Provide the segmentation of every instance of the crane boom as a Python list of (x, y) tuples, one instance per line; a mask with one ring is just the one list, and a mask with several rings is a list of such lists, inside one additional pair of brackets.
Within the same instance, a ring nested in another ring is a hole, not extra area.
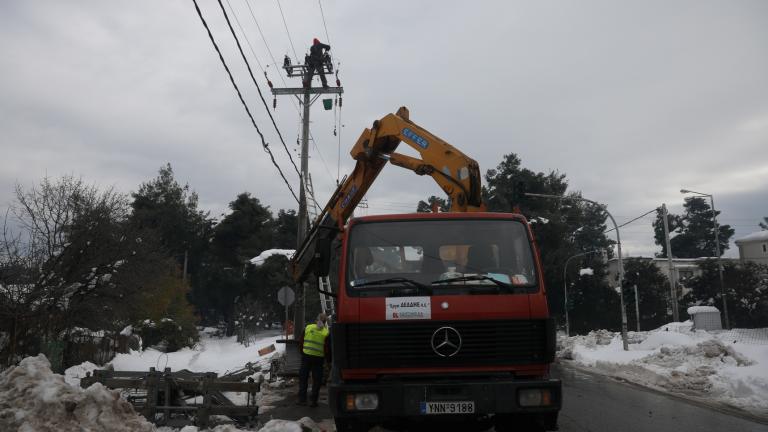
[[(292, 260), (292, 276), (297, 281), (303, 281), (318, 262), (324, 260), (323, 248), (328, 248), (332, 239), (342, 230), (345, 223), (384, 167), (387, 162), (410, 170), (419, 175), (430, 175), (449, 197), (451, 212), (485, 211), (485, 206), (482, 200), (480, 171), (477, 162), (443, 140), (411, 121), (407, 107), (402, 107), (394, 114), (389, 114), (373, 123), (372, 127), (364, 130), (353, 147), (350, 153), (356, 164), (352, 172), (346, 176), (331, 197)], [(420, 159), (393, 152), (402, 141), (419, 152)]]

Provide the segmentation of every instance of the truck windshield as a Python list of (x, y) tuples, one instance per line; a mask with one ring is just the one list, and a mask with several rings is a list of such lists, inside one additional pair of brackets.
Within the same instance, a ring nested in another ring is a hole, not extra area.
[(536, 287), (536, 274), (532, 252), (525, 225), (521, 222), (513, 220), (446, 219), (359, 223), (353, 226), (348, 246), (347, 278), (350, 295), (383, 295), (400, 286), (420, 286), (425, 289), (411, 291), (422, 293), (435, 293), (468, 292), (491, 293), (503, 292), (502, 287), (515, 292), (527, 292)]

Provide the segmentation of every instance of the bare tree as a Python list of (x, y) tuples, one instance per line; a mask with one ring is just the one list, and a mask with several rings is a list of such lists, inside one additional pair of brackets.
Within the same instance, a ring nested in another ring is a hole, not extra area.
[[(78, 326), (96, 329), (104, 329), (129, 321), (136, 293), (149, 287), (149, 281), (168, 271), (167, 256), (152, 233), (139, 230), (127, 222), (130, 207), (127, 196), (111, 189), (101, 190), (70, 175), (55, 181), (45, 178), (30, 190), (16, 185), (16, 200), (4, 217), (0, 262), (0, 328), (12, 328), (7, 342), (10, 346), (5, 350), (0, 335), (0, 352), (6, 353), (8, 362), (17, 361), (20, 336), (26, 337), (25, 346), (27, 350), (37, 341), (67, 340), (71, 330)], [(18, 229), (14, 232), (10, 227), (11, 214)]]

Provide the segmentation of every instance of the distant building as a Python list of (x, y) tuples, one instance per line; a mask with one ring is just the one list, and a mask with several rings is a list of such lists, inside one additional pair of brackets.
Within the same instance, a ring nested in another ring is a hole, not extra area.
[(764, 264), (768, 265), (768, 230), (764, 230), (760, 231), (754, 232), (744, 237), (735, 240), (735, 244), (738, 246), (739, 252), (739, 257), (741, 262), (751, 261), (760, 264)]
[[(700, 258), (672, 258), (672, 266), (675, 280), (685, 285), (684, 281), (693, 277), (700, 276), (702, 272), (698, 265), (698, 261), (715, 258), (702, 257)], [(667, 258), (631, 257), (624, 257), (625, 267), (626, 261), (632, 259), (646, 261), (652, 261), (664, 276), (669, 277), (669, 266)], [(615, 284), (618, 279), (618, 262), (616, 258), (612, 258), (608, 262), (607, 276), (609, 282)], [(733, 261), (733, 259), (723, 258), (722, 262)]]

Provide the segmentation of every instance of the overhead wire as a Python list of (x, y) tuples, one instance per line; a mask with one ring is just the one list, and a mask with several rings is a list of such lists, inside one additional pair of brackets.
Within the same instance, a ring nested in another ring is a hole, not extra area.
[(291, 162), (297, 174), (301, 179), (301, 174), (286, 144), (271, 112), (268, 105), (254, 76), (252, 70), (243, 50), (239, 40), (231, 24), (230, 20), (221, 0), (217, 0), (219, 4), (228, 26), (235, 41), (238, 49), (246, 65), (248, 71), (253, 83), (256, 87), (261, 100), (268, 115)]
[(235, 11), (228, 0), (226, 1), (238, 27), (246, 42), (253, 56), (262, 72), (266, 75), (266, 71), (256, 55), (251, 43), (239, 20)]
[(297, 203), (299, 203), (299, 199), (285, 176), (282, 170), (275, 160), (274, 156), (265, 140), (264, 136), (258, 127), (253, 116), (250, 111), (239, 88), (236, 83), (230, 70), (214, 38), (206, 21), (203, 16), (198, 4), (196, 0), (192, 0), (194, 4), (197, 13), (201, 20), (225, 70), (245, 110), (260, 138), (264, 149), (269, 155), (272, 163), (278, 171), (281, 177)]
[[(658, 210), (658, 207), (657, 207), (645, 213), (644, 214), (634, 218), (622, 224), (617, 226), (617, 228), (619, 228), (623, 227), (648, 215)], [(605, 234), (612, 231), (616, 229), (616, 228), (612, 228), (603, 232)]]
[(326, 36), (326, 42), (329, 46), (331, 44), (329, 36), (323, 9), (322, 7), (321, 0), (318, 0), (318, 4), (320, 9), (321, 15)]
[(287, 24), (282, 8), (280, 4), (280, 0), (276, 0), (284, 25), (288, 38), (290, 44), (292, 48), (296, 61), (300, 60), (297, 54), (289, 32)]
[[(277, 68), (279, 67), (270, 47), (252, 8), (248, 0), (244, 0), (248, 8), (253, 21), (257, 28), (269, 55), (273, 63), (272, 64)], [(314, 137), (310, 129), (309, 134), (317, 151), (320, 155), (321, 160), (325, 166), (327, 172), (332, 180), (334, 179), (324, 159), (320, 150), (315, 142)], [(302, 120), (303, 116), (301, 111), (297, 105), (295, 100), (291, 98), (292, 105), (293, 105), (299, 116), (300, 121)], [(282, 75), (278, 73), (279, 76), (285, 87), (288, 87), (287, 83)], [(287, 24), (286, 26), (286, 32), (287, 30)]]

